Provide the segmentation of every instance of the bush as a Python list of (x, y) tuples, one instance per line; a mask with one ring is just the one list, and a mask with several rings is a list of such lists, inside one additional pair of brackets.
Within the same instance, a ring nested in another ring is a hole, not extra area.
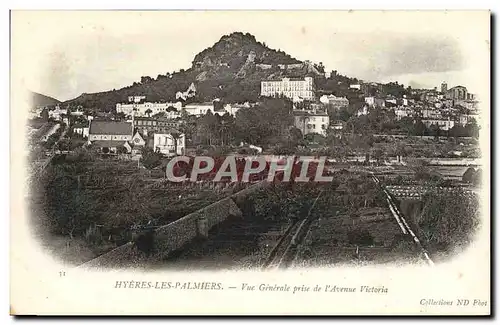
[(435, 247), (440, 247), (445, 250), (458, 246), (462, 246), (469, 243), (473, 235), (479, 224), (479, 201), (477, 195), (471, 195), (466, 193), (461, 189), (457, 189), (452, 192), (441, 192), (437, 191), (429, 193), (424, 197), (424, 208), (422, 213), (417, 221), (419, 227), (427, 243)]

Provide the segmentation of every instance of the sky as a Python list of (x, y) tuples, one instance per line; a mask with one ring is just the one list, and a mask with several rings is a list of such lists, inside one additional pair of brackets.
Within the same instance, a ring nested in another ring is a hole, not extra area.
[(472, 92), (480, 91), (489, 70), (484, 61), (489, 61), (489, 16), (487, 12), (459, 12), (295, 11), (284, 12), (268, 11), (218, 11), (164, 11), (130, 12), (126, 11), (50, 12), (32, 12), (18, 11), (12, 13), (11, 65), (15, 81), (29, 89), (62, 100), (68, 100), (82, 94), (117, 89), (131, 84), (142, 76), (156, 77), (157, 75), (189, 68), (195, 55), (216, 42), (223, 36), (235, 31), (248, 32), (271, 48), (283, 50), (297, 59), (323, 63), (328, 71), (335, 70), (342, 74), (368, 81), (384, 82), (397, 81), (407, 86), (431, 88), (440, 86), (441, 82), (446, 81), (449, 87), (462, 84)]

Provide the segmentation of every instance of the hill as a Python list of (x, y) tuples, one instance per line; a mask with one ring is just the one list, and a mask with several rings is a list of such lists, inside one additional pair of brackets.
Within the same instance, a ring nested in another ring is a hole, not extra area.
[(185, 91), (193, 81), (197, 89), (197, 94), (193, 100), (202, 102), (220, 98), (227, 102), (235, 102), (256, 101), (259, 96), (261, 79), (286, 77), (303, 77), (307, 75), (314, 75), (318, 76), (323, 74), (322, 68), (307, 61), (303, 62), (294, 58), (282, 51), (271, 49), (264, 43), (258, 42), (252, 34), (237, 32), (224, 36), (211, 47), (202, 51), (195, 56), (189, 69), (163, 75), (158, 75), (156, 79), (148, 76), (142, 77), (139, 82), (134, 82), (133, 85), (116, 90), (82, 95), (64, 103), (71, 105), (81, 105), (88, 108), (95, 108), (108, 111), (114, 109), (116, 103), (126, 101), (128, 96), (135, 95), (145, 95), (148, 101), (164, 101), (175, 100), (175, 94), (179, 91)]
[(41, 106), (53, 106), (57, 105), (61, 103), (61, 101), (51, 97), (31, 91), (32, 106), (36, 107)]

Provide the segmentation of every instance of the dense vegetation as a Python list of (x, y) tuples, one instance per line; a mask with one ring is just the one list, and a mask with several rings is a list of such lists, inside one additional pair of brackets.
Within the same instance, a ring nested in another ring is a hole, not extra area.
[(458, 188), (451, 192), (445, 192), (433, 190), (426, 194), (423, 200), (424, 207), (422, 212), (416, 220), (419, 230), (422, 235), (424, 242), (430, 249), (440, 251), (446, 252), (451, 250), (463, 248), (471, 242), (476, 231), (480, 223), (480, 216), (479, 201), (477, 195), (468, 194), (461, 189)]
[(31, 189), (32, 213), (47, 220), (49, 229), (53, 234), (74, 237), (84, 237), (91, 246), (97, 247), (104, 243), (118, 244), (127, 239), (128, 229), (153, 221), (157, 224), (165, 224), (207, 205), (231, 193), (237, 188), (228, 188), (201, 186), (194, 184), (174, 184), (151, 179), (145, 171), (137, 168), (137, 163), (98, 158), (94, 153), (81, 149), (73, 154), (56, 159), (39, 180)]

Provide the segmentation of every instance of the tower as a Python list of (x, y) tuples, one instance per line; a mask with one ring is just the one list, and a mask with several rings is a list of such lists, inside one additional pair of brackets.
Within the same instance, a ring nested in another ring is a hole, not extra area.
[(448, 83), (444, 82), (441, 84), (441, 93), (445, 94), (447, 91), (447, 84)]

